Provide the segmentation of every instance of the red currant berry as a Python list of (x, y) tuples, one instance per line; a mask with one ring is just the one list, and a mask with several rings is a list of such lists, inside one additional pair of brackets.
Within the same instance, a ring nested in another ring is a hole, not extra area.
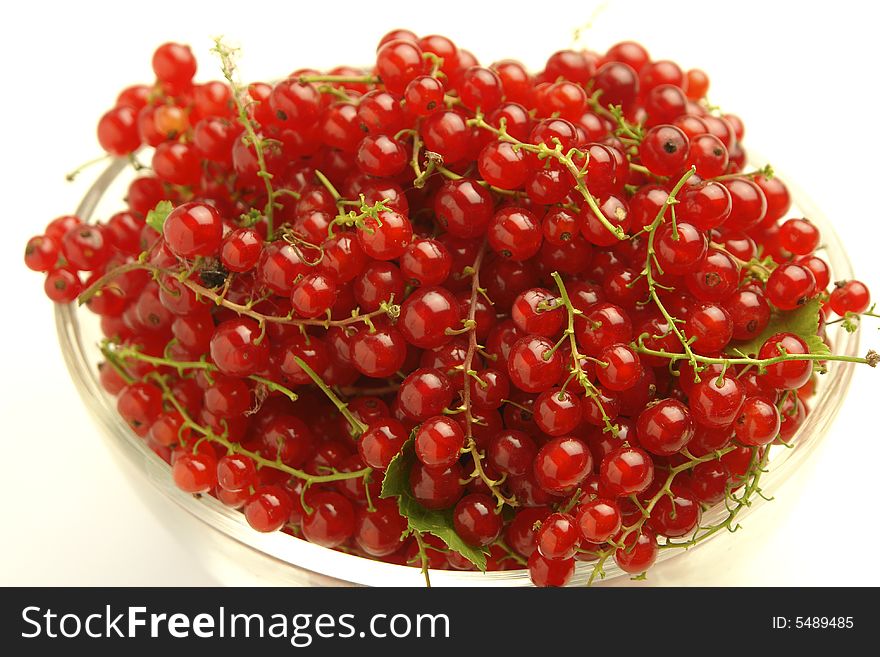
[(293, 287), (291, 294), (291, 309), (300, 317), (309, 319), (325, 315), (336, 301), (338, 293), (337, 283), (333, 277), (320, 272), (310, 272), (301, 278)]
[(33, 271), (42, 272), (48, 271), (54, 267), (58, 259), (60, 247), (57, 241), (48, 236), (35, 236), (30, 239), (26, 246), (24, 260), (27, 267)]
[(623, 540), (624, 546), (617, 549), (614, 554), (614, 560), (621, 569), (632, 574), (639, 574), (649, 569), (655, 562), (659, 554), (659, 547), (652, 531), (644, 528), (639, 531), (630, 533)]
[(172, 466), (172, 476), (176, 486), (184, 492), (195, 494), (206, 493), (213, 489), (217, 482), (217, 462), (211, 451), (207, 451), (197, 453), (185, 452), (179, 455)]
[(511, 317), (518, 328), (523, 332), (536, 334), (547, 337), (551, 337), (557, 334), (562, 328), (565, 318), (564, 308), (553, 293), (544, 288), (532, 288), (519, 294), (511, 307)]
[(629, 347), (623, 344), (614, 344), (603, 349), (598, 356), (599, 363), (596, 369), (597, 378), (605, 388), (614, 391), (626, 391), (636, 385), (642, 376), (643, 368), (638, 355)]
[(55, 269), (48, 272), (47, 276), (44, 282), (44, 292), (49, 299), (57, 303), (69, 303), (75, 300), (83, 289), (83, 285), (77, 275), (73, 272), (67, 269)]
[(739, 414), (744, 401), (745, 395), (743, 387), (738, 379), (729, 375), (717, 376), (705, 371), (701, 376), (701, 381), (695, 384), (691, 390), (688, 401), (691, 414), (696, 422), (706, 427), (715, 428), (727, 427), (731, 425)]
[(367, 135), (361, 141), (357, 151), (357, 164), (361, 171), (369, 175), (379, 177), (390, 177), (399, 174), (406, 167), (407, 159), (406, 149), (401, 142), (388, 136), (381, 135)]
[(537, 453), (537, 448), (531, 437), (523, 431), (513, 430), (506, 430), (495, 435), (490, 442), (487, 456), (489, 464), (501, 472), (514, 476), (520, 476), (526, 474), (531, 468)]
[(640, 147), (639, 152), (642, 162), (653, 174), (660, 176), (672, 176), (683, 170), (688, 160), (689, 150), (689, 144), (687, 136), (678, 128), (672, 125), (658, 125), (647, 131)]
[(472, 179), (463, 178), (458, 180), (445, 182), (436, 193), (433, 206), (437, 222), (455, 237), (470, 238), (483, 234), (493, 216), (494, 204), (491, 193)]
[(257, 231), (247, 228), (239, 228), (229, 233), (223, 241), (220, 251), (221, 262), (227, 270), (238, 273), (242, 273), (250, 270), (256, 266), (262, 252), (263, 240)]
[(378, 221), (369, 216), (364, 222), (364, 226), (357, 233), (357, 239), (364, 253), (377, 260), (390, 260), (398, 258), (404, 253), (412, 238), (412, 226), (408, 218), (396, 212), (390, 211), (381, 211), (378, 216)]
[[(764, 374), (759, 376), (759, 382), (762, 386), (782, 390), (799, 388), (809, 380), (813, 369), (811, 360), (784, 360), (767, 366)], [(788, 355), (805, 355), (810, 353), (807, 343), (798, 336), (792, 333), (777, 333), (766, 340), (759, 351), (758, 358), (763, 359), (783, 358)]]
[(444, 509), (452, 507), (461, 497), (465, 487), (461, 482), (464, 473), (460, 465), (456, 462), (447, 468), (426, 466), (420, 463), (416, 463), (410, 473), (409, 481), (414, 498), (423, 506), (429, 509)]
[(725, 222), (725, 227), (737, 230), (747, 230), (759, 224), (765, 218), (767, 207), (767, 200), (761, 188), (754, 182), (746, 178), (733, 178), (722, 183), (730, 193), (731, 199), (731, 212)]
[(782, 264), (772, 271), (766, 283), (766, 291), (768, 300), (779, 309), (784, 311), (793, 310), (804, 304), (816, 294), (816, 283), (812, 271), (801, 265), (795, 264)]
[(711, 134), (700, 134), (690, 139), (690, 147), (687, 165), (695, 167), (697, 175), (704, 179), (713, 178), (724, 174), (728, 168), (728, 150), (719, 138)]
[(426, 116), (438, 110), (442, 110), (445, 91), (442, 83), (436, 78), (429, 76), (419, 76), (412, 80), (406, 87), (404, 94), (407, 109), (416, 116)]
[(247, 489), (257, 481), (257, 474), (253, 460), (249, 457), (237, 454), (228, 454), (220, 459), (217, 464), (217, 477), (219, 486), (228, 491), (241, 491)]
[(830, 270), (828, 265), (822, 258), (812, 255), (796, 258), (795, 263), (800, 265), (810, 270), (814, 277), (816, 284), (816, 291), (819, 292), (825, 291), (830, 282)]
[(546, 338), (532, 335), (522, 338), (511, 347), (507, 365), (511, 382), (518, 388), (527, 392), (541, 392), (549, 388), (558, 382), (563, 371), (564, 363), (558, 351), (554, 351), (554, 343)]
[(223, 223), (219, 212), (211, 205), (193, 202), (181, 205), (174, 209), (167, 217), (163, 226), (163, 233), (166, 243), (171, 251), (180, 258), (193, 258), (199, 256), (210, 256), (216, 254), (220, 247), (223, 234)]
[(367, 553), (376, 557), (385, 557), (395, 552), (401, 545), (401, 536), (407, 530), (408, 524), (405, 518), (400, 515), (396, 500), (390, 499), (373, 499), (374, 511), (366, 507), (358, 507), (356, 511), (354, 540), (358, 546)]
[(210, 352), (211, 358), (221, 372), (230, 376), (244, 377), (263, 371), (267, 366), (269, 358), (269, 346), (264, 334), (254, 320), (242, 318), (225, 321), (216, 327), (210, 341)]
[(723, 306), (732, 322), (732, 340), (748, 340), (758, 336), (769, 324), (771, 310), (764, 295), (756, 290), (742, 288), (735, 292), (723, 302)]
[(591, 453), (584, 443), (574, 437), (557, 438), (545, 444), (539, 451), (534, 462), (534, 474), (541, 488), (552, 493), (562, 493), (578, 485), (591, 472), (593, 464)]
[(579, 529), (574, 519), (571, 515), (563, 513), (554, 513), (544, 520), (536, 535), (537, 550), (547, 559), (562, 560), (574, 557), (579, 544)]
[(415, 435), (414, 445), (417, 458), (425, 465), (437, 467), (449, 467), (458, 460), (465, 441), (465, 435), (459, 423), (445, 416), (439, 415), (427, 419), (420, 425)]
[(781, 419), (777, 407), (762, 397), (747, 397), (743, 405), (740, 414), (734, 425), (736, 437), (739, 442), (748, 446), (762, 446), (770, 443), (778, 436), (781, 425)]
[(102, 268), (107, 262), (111, 254), (110, 244), (103, 228), (99, 226), (80, 225), (72, 228), (64, 235), (62, 246), (63, 254), (71, 267), (80, 271), (95, 271)]
[(381, 418), (371, 424), (361, 437), (357, 447), (364, 464), (379, 470), (385, 470), (393, 459), (400, 451), (409, 434), (405, 426), (400, 422), (391, 418)]
[(407, 86), (411, 81), (423, 73), (425, 66), (425, 62), (421, 48), (414, 42), (399, 40), (392, 40), (381, 46), (377, 52), (376, 71), (389, 91), (398, 94), (404, 93)]
[(307, 496), (307, 502), (313, 512), (306, 514), (302, 521), (302, 529), (304, 537), (311, 542), (329, 548), (334, 548), (344, 543), (354, 534), (355, 526), (355, 516), (354, 509), (350, 501), (340, 493), (332, 491), (317, 491)]
[(820, 240), (820, 233), (817, 227), (807, 219), (789, 219), (780, 226), (779, 231), (779, 239), (780, 245), (788, 251), (796, 255), (806, 255), (810, 254), (819, 246)]
[(728, 312), (721, 306), (713, 304), (702, 304), (691, 312), (687, 317), (684, 327), (685, 336), (693, 339), (693, 347), (701, 353), (718, 353), (732, 340), (733, 324)]
[(141, 143), (137, 122), (138, 110), (126, 105), (120, 105), (106, 112), (98, 122), (97, 135), (99, 143), (104, 150), (117, 157), (121, 157), (131, 154), (140, 147)]
[(603, 459), (600, 468), (600, 484), (603, 490), (618, 497), (642, 492), (651, 484), (654, 474), (654, 466), (650, 456), (642, 450), (634, 447), (621, 447), (610, 452)]
[(445, 245), (437, 240), (429, 239), (419, 239), (411, 243), (400, 259), (400, 269), (404, 278), (412, 285), (433, 286), (442, 284), (446, 279), (451, 271), (452, 263), (451, 255)]
[(680, 275), (693, 271), (695, 267), (703, 258), (707, 250), (708, 242), (706, 235), (691, 224), (679, 222), (674, 230), (671, 224), (664, 224), (657, 232), (655, 239), (655, 245), (657, 261), (665, 274)]
[(844, 316), (848, 313), (860, 314), (866, 311), (870, 304), (870, 293), (866, 285), (856, 279), (835, 284), (830, 296), (830, 305), (832, 310), (840, 316)]
[(574, 558), (559, 560), (548, 559), (535, 550), (529, 558), (528, 563), (529, 576), (533, 584), (538, 587), (561, 587), (566, 585), (574, 575), (575, 569), (575, 562)]
[(596, 357), (605, 349), (615, 344), (622, 343), (628, 343), (633, 337), (632, 323), (626, 312), (617, 305), (606, 303), (598, 303), (584, 310), (584, 315), (576, 317), (575, 324), (575, 335), (578, 346), (582, 348), (587, 355)]
[(400, 411), (408, 417), (416, 421), (422, 421), (432, 416), (441, 414), (451, 403), (454, 392), (447, 377), (439, 369), (421, 368), (415, 370), (405, 378), (398, 389), (397, 398)]
[(637, 424), (637, 432), (639, 444), (648, 451), (654, 454), (662, 456), (669, 456), (679, 451), (689, 443), (694, 434), (694, 425), (687, 407), (680, 401), (673, 399), (665, 399), (645, 409), (639, 416)]
[(532, 213), (524, 208), (516, 207), (507, 207), (498, 211), (492, 218), (488, 227), (488, 241), (491, 249), (504, 257), (519, 261), (527, 260), (536, 254), (540, 248), (542, 240), (542, 233), (540, 223)]
[(506, 190), (513, 190), (522, 186), (525, 181), (529, 171), (528, 164), (524, 152), (508, 142), (500, 141), (493, 141), (484, 146), (477, 159), (478, 169), (482, 178), (491, 185)]
[(739, 285), (740, 275), (738, 267), (734, 260), (724, 252), (713, 249), (709, 249), (702, 261), (698, 264), (692, 272), (685, 277), (685, 283), (689, 292), (700, 301), (709, 302), (720, 302), (727, 298)]
[(583, 410), (580, 399), (569, 391), (554, 388), (543, 392), (536, 399), (533, 412), (535, 421), (539, 428), (545, 433), (552, 436), (562, 436), (571, 432), (580, 424)]
[(406, 339), (396, 328), (388, 327), (372, 331), (365, 327), (357, 332), (350, 342), (352, 364), (360, 373), (370, 377), (382, 379), (391, 376), (401, 368), (407, 355)]
[(453, 336), (448, 332), (459, 328), (462, 320), (459, 302), (443, 287), (427, 287), (418, 289), (407, 298), (401, 306), (397, 327), (409, 343), (422, 349), (435, 348), (447, 343)]
[(607, 541), (619, 531), (622, 521), (620, 509), (614, 501), (601, 498), (597, 498), (581, 505), (578, 509), (576, 519), (577, 526), (584, 540), (594, 543), (603, 543)]
[(699, 502), (691, 491), (673, 484), (672, 496), (664, 494), (660, 497), (652, 510), (647, 524), (655, 533), (671, 538), (684, 536), (693, 532), (699, 524), (702, 513)]
[(162, 413), (162, 391), (152, 383), (136, 382), (128, 386), (122, 391), (117, 400), (117, 411), (126, 423), (139, 435), (145, 435), (151, 426)]
[(157, 79), (161, 82), (179, 87), (190, 83), (195, 74), (197, 65), (196, 60), (189, 46), (170, 42), (158, 47), (152, 56), (152, 67)]
[(497, 539), (501, 532), (503, 525), (503, 520), (500, 514), (496, 512), (496, 505), (494, 500), (488, 495), (478, 493), (468, 495), (460, 499), (453, 510), (453, 525), (457, 534), (469, 545), (479, 547), (489, 545)]

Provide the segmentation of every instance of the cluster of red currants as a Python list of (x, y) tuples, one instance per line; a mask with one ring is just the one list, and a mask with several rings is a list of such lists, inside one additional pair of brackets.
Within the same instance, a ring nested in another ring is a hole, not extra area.
[[(625, 41), (602, 53), (566, 50), (553, 54), (537, 75), (510, 59), (486, 67), (447, 38), (394, 30), (381, 40), (373, 69), (298, 70), (277, 83), (237, 84), (229, 48), (216, 44), (226, 81), (193, 83), (197, 64), (189, 48), (168, 42), (154, 53), (155, 84), (127, 87), (98, 124), (98, 139), (107, 152), (138, 164), (123, 210), (98, 224), (61, 216), (27, 244), (25, 264), (46, 274), (45, 293), (57, 303), (79, 300), (100, 317), (106, 340), (100, 378), (132, 430), (169, 463), (177, 486), (241, 509), (254, 530), (287, 532), (324, 546), (421, 568), (527, 568), (537, 586), (568, 583), (578, 560), (593, 562), (595, 577), (608, 557), (629, 574), (647, 571), (664, 545), (692, 545), (724, 525), (701, 526), (702, 511), (723, 501), (733, 514), (755, 494), (771, 443), (790, 440), (805, 417), (819, 361), (836, 359), (821, 343), (829, 310), (850, 321), (870, 308), (867, 288), (856, 280), (830, 285), (830, 268), (817, 254), (820, 232), (807, 218), (789, 218), (790, 193), (768, 168), (747, 172), (741, 119), (708, 108), (706, 74), (650, 58), (643, 46)], [(408, 496), (473, 550), (462, 552), (422, 528), (383, 488), (384, 473), (405, 453), (413, 454), (404, 485)], [(772, 329), (795, 312), (806, 316), (807, 334)], [(149, 167), (136, 159), (151, 151)]]

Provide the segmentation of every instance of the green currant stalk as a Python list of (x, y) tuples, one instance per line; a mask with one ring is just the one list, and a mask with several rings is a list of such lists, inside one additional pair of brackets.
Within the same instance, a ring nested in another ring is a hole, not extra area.
[[(582, 196), (594, 215), (602, 224), (611, 233), (619, 240), (626, 239), (626, 234), (620, 227), (613, 224), (604, 216), (598, 206), (597, 200), (590, 192), (586, 183), (586, 167), (589, 160), (588, 154), (576, 148), (572, 148), (564, 154), (559, 142), (552, 148), (543, 143), (535, 145), (523, 142), (510, 135), (506, 129), (506, 121), (502, 118), (499, 129), (486, 122), (482, 113), (477, 113), (475, 117), (467, 121), (468, 125), (489, 131), (502, 141), (513, 144), (515, 148), (536, 154), (539, 159), (554, 158), (571, 174), (575, 181), (575, 187)], [(581, 168), (574, 161), (574, 155), (585, 162)]]
[(842, 323), (842, 327), (849, 333), (855, 332), (858, 328), (862, 317), (880, 318), (880, 314), (875, 313), (876, 308), (876, 304), (874, 304), (867, 310), (860, 313), (848, 312), (842, 317), (826, 322), (827, 325)]
[[(521, 192), (514, 190), (507, 190), (496, 187), (483, 180), (476, 180), (475, 182), (480, 185), (499, 195), (508, 196), (519, 196)], [(466, 177), (445, 167), (441, 164), (435, 165), (436, 171), (449, 180), (460, 180)]]
[(250, 100), (246, 100), (246, 92), (236, 80), (234, 74), (235, 70), (234, 57), (236, 49), (230, 48), (223, 44), (221, 38), (216, 38), (213, 50), (220, 57), (222, 70), (224, 76), (230, 85), (233, 99), (237, 110), (239, 123), (243, 126), (246, 136), (246, 142), (253, 147), (259, 170), (257, 175), (263, 180), (267, 195), (267, 203), (264, 209), (264, 213), (267, 223), (267, 234), (270, 240), (274, 233), (274, 200), (275, 196), (272, 183), (272, 175), (267, 169), (264, 151), (264, 140), (257, 133), (247, 111)]
[(594, 400), (600, 411), (605, 427), (604, 431), (611, 432), (615, 437), (618, 432), (617, 426), (612, 423), (601, 401), (598, 390), (590, 380), (581, 363), (584, 357), (579, 351), (575, 337), (574, 324), (575, 317), (584, 313), (577, 309), (573, 305), (561, 277), (558, 272), (554, 272), (550, 275), (556, 283), (560, 294), (561, 301), (567, 312), (567, 324), (560, 342), (554, 348), (558, 347), (561, 342), (568, 338), (570, 344), (572, 365), (570, 371), (587, 396)]
[(67, 182), (73, 182), (80, 173), (94, 165), (98, 164), (111, 158), (112, 156), (108, 153), (104, 153), (104, 154), (83, 163), (73, 170), (64, 175)]
[(758, 367), (760, 371), (767, 367), (778, 363), (792, 361), (833, 361), (866, 364), (875, 368), (880, 362), (880, 354), (870, 349), (864, 357), (859, 357), (830, 354), (794, 354), (782, 353), (778, 356), (767, 358), (738, 357), (724, 358), (703, 356), (699, 354), (692, 354), (692, 358), (686, 354), (654, 350), (643, 346), (640, 341), (647, 334), (641, 334), (639, 342), (631, 344), (638, 353), (669, 359), (673, 362), (686, 359), (690, 361), (707, 365), (716, 364), (727, 366), (738, 365), (746, 365)]
[(422, 535), (422, 533), (416, 530), (412, 530), (412, 533), (416, 541), (418, 549), (418, 554), (421, 566), (421, 571), (423, 574), (428, 588), (432, 587), (429, 572), (429, 560), (427, 554), (427, 546)]
[(154, 372), (151, 377), (159, 386), (162, 390), (164, 397), (184, 419), (184, 426), (192, 429), (201, 435), (210, 442), (214, 442), (224, 447), (228, 454), (238, 454), (252, 459), (258, 466), (273, 468), (302, 480), (309, 486), (315, 484), (361, 478), (366, 482), (372, 472), (372, 468), (367, 467), (360, 470), (349, 472), (335, 472), (325, 475), (312, 475), (304, 471), (289, 466), (283, 463), (278, 455), (275, 460), (267, 459), (257, 452), (247, 449), (223, 436), (217, 434), (208, 427), (204, 427), (193, 420), (186, 409), (176, 397), (162, 375)]
[(322, 390), (347, 421), (351, 427), (353, 433), (353, 437), (357, 438), (361, 435), (368, 429), (367, 425), (356, 418), (348, 409), (348, 405), (340, 399), (315, 371), (300, 357), (294, 356), (294, 360), (297, 364), (312, 380), (315, 385)]
[(312, 83), (345, 84), (364, 84), (371, 85), (380, 83), (381, 81), (379, 77), (371, 75), (356, 76), (336, 75), (313, 75), (311, 76), (301, 76), (297, 78), (298, 82), (303, 84)]
[[(625, 540), (629, 535), (639, 531), (650, 516), (652, 510), (663, 497), (672, 495), (671, 487), (677, 475), (694, 468), (699, 464), (715, 460), (738, 448), (734, 444), (701, 457), (694, 457), (686, 453), (688, 461), (669, 470), (666, 480), (660, 490), (643, 507), (635, 496), (630, 496), (639, 508), (642, 516), (632, 524), (623, 528), (618, 538), (610, 543), (610, 547), (598, 552), (599, 559), (594, 565), (587, 584), (591, 585), (598, 578), (605, 578), (604, 563), (619, 549), (624, 548)], [(729, 525), (733, 520), (729, 518), (718, 525), (707, 528), (710, 532), (706, 537), (716, 532), (721, 528)], [(687, 547), (682, 542), (681, 547)]]
[[(350, 201), (340, 198), (336, 199), (338, 214), (329, 224), (327, 234), (329, 238), (335, 237), (335, 226), (354, 227), (372, 232), (372, 229), (366, 228), (365, 220), (371, 218), (381, 227), (382, 222), (379, 216), (380, 212), (391, 210), (386, 205), (387, 201), (383, 198), (372, 205), (366, 203), (362, 194), (359, 201)], [(359, 211), (353, 210), (345, 211), (344, 207), (352, 205), (357, 206)]]
[(150, 272), (157, 281), (164, 275), (177, 276), (179, 281), (191, 290), (200, 298), (208, 299), (217, 305), (225, 307), (239, 314), (255, 320), (263, 327), (267, 323), (285, 324), (303, 327), (312, 326), (325, 328), (349, 326), (361, 323), (372, 328), (372, 318), (384, 315), (395, 320), (400, 314), (400, 306), (393, 304), (393, 299), (382, 303), (378, 309), (362, 315), (357, 310), (353, 312), (351, 317), (339, 320), (302, 319), (294, 317), (292, 312), (284, 316), (265, 315), (252, 309), (261, 299), (254, 300), (246, 304), (238, 304), (227, 299), (224, 294), (216, 292), (197, 283), (190, 278), (180, 278), (177, 272), (160, 268), (145, 262), (138, 261), (119, 266), (108, 272), (79, 295), (78, 301), (81, 305), (110, 285), (115, 278), (125, 273), (136, 270), (145, 270)]
[(625, 117), (621, 107), (618, 105), (611, 105), (605, 106), (600, 102), (601, 94), (601, 89), (588, 96), (588, 104), (592, 111), (610, 120), (616, 124), (615, 135), (625, 142), (638, 146), (644, 138), (644, 130), (642, 125), (630, 122)]
[(710, 242), (709, 246), (714, 249), (721, 251), (729, 257), (742, 269), (748, 270), (752, 276), (765, 283), (776, 266), (772, 258), (768, 256), (762, 259), (754, 257), (749, 260), (745, 260), (733, 254), (722, 244), (714, 242)]
[(667, 210), (677, 203), (676, 196), (690, 177), (696, 173), (695, 167), (691, 167), (680, 179), (670, 192), (655, 218), (647, 230), (647, 254), (644, 268), (641, 273), (645, 278), (648, 286), (650, 298), (661, 312), (671, 330), (683, 346), (685, 354), (697, 372), (697, 366), (695, 356), (690, 346), (690, 340), (686, 339), (676, 324), (679, 320), (671, 315), (660, 300), (657, 290), (658, 285), (654, 277), (654, 266), (660, 269), (659, 264), (656, 263), (656, 254), (654, 243), (657, 229), (664, 223)]
[(506, 555), (501, 559), (502, 561), (508, 559), (513, 561), (522, 567), (526, 567), (528, 564), (527, 560), (509, 547), (503, 539), (499, 538), (492, 544), (501, 549)]
[[(219, 371), (215, 365), (204, 360), (194, 361), (179, 361), (164, 357), (151, 356), (131, 347), (123, 346), (112, 346), (106, 339), (101, 346), (102, 353), (109, 363), (112, 359), (118, 361), (136, 360), (158, 366), (164, 366), (175, 369), (181, 376), (185, 371), (194, 370), (201, 370), (214, 373)], [(268, 390), (278, 392), (286, 396), (292, 401), (296, 401), (299, 397), (290, 389), (262, 376), (251, 375), (247, 378), (263, 386)]]
[(721, 181), (742, 178), (754, 178), (760, 176), (770, 179), (774, 177), (774, 172), (773, 168), (769, 163), (761, 168), (753, 171), (725, 174), (708, 179), (714, 181)]
[(464, 413), (465, 421), (465, 436), (466, 442), (463, 452), (471, 454), (474, 465), (472, 476), (480, 478), (490, 489), (497, 500), (499, 508), (504, 504), (511, 506), (517, 506), (517, 501), (504, 495), (500, 490), (499, 485), (503, 483), (503, 479), (497, 481), (488, 476), (482, 466), (482, 456), (473, 436), (473, 427), (474, 420), (471, 408), (471, 394), (472, 378), (477, 378), (476, 372), (472, 369), (473, 359), (478, 347), (476, 333), (476, 323), (475, 316), (478, 296), (480, 295), (480, 270), (486, 250), (485, 240), (477, 254), (471, 269), (471, 290), (468, 313), (465, 323), (468, 328), (468, 346), (462, 366), (464, 381), (460, 411)]

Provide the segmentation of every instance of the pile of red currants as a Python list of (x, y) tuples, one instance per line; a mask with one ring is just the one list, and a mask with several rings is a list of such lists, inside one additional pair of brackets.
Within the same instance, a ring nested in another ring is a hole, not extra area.
[[(429, 569), (528, 570), (536, 586), (570, 582), (577, 561), (593, 563), (590, 581), (602, 576), (608, 559), (635, 576), (646, 571), (664, 548), (691, 546), (730, 526), (759, 490), (771, 445), (793, 440), (826, 361), (879, 362), (874, 351), (861, 358), (832, 354), (824, 334), (829, 320), (855, 331), (862, 315), (874, 315), (866, 286), (854, 280), (837, 282), (819, 255), (820, 232), (808, 218), (790, 217), (790, 193), (769, 167), (748, 170), (741, 119), (708, 106), (706, 73), (651, 58), (640, 44), (622, 41), (605, 52), (559, 50), (536, 75), (512, 59), (485, 66), (446, 37), (396, 30), (383, 37), (371, 69), (299, 70), (277, 83), (238, 83), (231, 48), (215, 43), (224, 80), (195, 84), (196, 60), (187, 46), (165, 43), (153, 54), (154, 84), (129, 86), (98, 123), (98, 140), (111, 156), (130, 159), (136, 170), (121, 211), (99, 223), (62, 216), (26, 244), (25, 264), (46, 274), (45, 292), (59, 304), (78, 301), (100, 317), (103, 334), (100, 380), (131, 429), (168, 463), (178, 488), (240, 509), (255, 531), (281, 531), (336, 550)], [(727, 510), (721, 521), (703, 524), (702, 513), (716, 504)]]

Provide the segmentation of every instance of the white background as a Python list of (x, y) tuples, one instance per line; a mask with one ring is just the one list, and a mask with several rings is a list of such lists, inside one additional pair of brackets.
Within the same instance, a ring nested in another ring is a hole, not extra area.
[[(369, 63), (380, 35), (395, 26), (448, 35), (486, 64), (503, 57), (519, 58), (535, 69), (554, 51), (571, 45), (573, 28), (587, 22), (597, 5), (588, 1), (531, 3), (469, 2), (198, 2), (98, 3), (81, 1), (58, 3), (18, 2), (5, 6), (0, 35), (4, 92), (0, 104), (0, 168), (3, 292), (0, 392), (0, 479), (4, 511), (0, 541), (0, 584), (201, 585), (231, 581), (183, 536), (197, 523), (169, 503), (149, 511), (113, 462), (70, 381), (58, 350), (51, 305), (42, 294), (42, 277), (26, 271), (20, 260), (25, 240), (55, 216), (71, 212), (93, 173), (70, 185), (63, 173), (99, 153), (93, 126), (124, 85), (151, 80), (150, 57), (155, 46), (169, 39), (191, 43), (200, 60), (200, 80), (217, 77), (217, 65), (208, 52), (214, 34), (245, 47), (240, 70), (245, 79), (272, 79), (297, 68)], [(712, 81), (710, 100), (746, 119), (746, 146), (758, 150), (802, 187), (833, 220), (861, 277), (880, 294), (880, 219), (877, 207), (878, 102), (876, 22), (864, 2), (664, 2), (608, 2), (585, 37), (585, 44), (600, 50), (625, 37), (641, 40), (654, 56), (706, 69)], [(650, 581), (665, 583), (735, 585), (878, 585), (876, 501), (880, 444), (876, 403), (880, 372), (860, 367), (839, 418), (798, 484), (783, 486), (776, 499), (749, 518), (742, 533), (720, 540), (657, 570)], [(876, 324), (866, 329), (862, 345), (879, 346)]]

